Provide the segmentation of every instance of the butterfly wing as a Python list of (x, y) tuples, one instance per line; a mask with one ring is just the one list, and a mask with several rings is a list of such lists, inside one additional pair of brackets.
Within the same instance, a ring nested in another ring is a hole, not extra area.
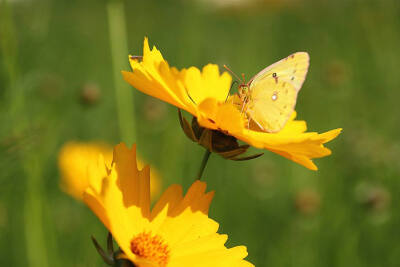
[(250, 119), (256, 123), (262, 131), (271, 132), (277, 132), (281, 130), (294, 110), (298, 93), (305, 79), (308, 70), (309, 62), (309, 55), (304, 52), (297, 52), (277, 62), (266, 68), (256, 75), (249, 83), (249, 94), (250, 100), (246, 112)]

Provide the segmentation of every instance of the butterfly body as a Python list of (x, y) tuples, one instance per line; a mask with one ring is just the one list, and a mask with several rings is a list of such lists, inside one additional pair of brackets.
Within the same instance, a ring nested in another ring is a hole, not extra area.
[(290, 117), (294, 110), (298, 93), (305, 79), (308, 70), (309, 62), (309, 55), (305, 52), (297, 52), (271, 65), (260, 72), (256, 75), (247, 83), (243, 82), (239, 87), (238, 94), (241, 103), (240, 108), (242, 113), (246, 115), (248, 119), (248, 124), (253, 123), (262, 131), (273, 133), (278, 132), (282, 129)]

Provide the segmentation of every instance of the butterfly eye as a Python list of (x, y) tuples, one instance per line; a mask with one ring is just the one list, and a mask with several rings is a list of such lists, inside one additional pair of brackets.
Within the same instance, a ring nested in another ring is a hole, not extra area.
[(276, 72), (275, 74), (274, 72), (272, 75), (273, 78), (276, 78), (277, 76)]

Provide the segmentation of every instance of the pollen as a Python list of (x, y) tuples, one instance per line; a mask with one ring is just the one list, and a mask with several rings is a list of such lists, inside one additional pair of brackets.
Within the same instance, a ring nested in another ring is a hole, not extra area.
[(168, 246), (164, 241), (159, 235), (153, 235), (149, 232), (142, 232), (133, 238), (131, 242), (131, 251), (136, 255), (140, 257), (148, 260), (157, 264), (158, 266), (163, 267), (167, 266), (170, 254)]

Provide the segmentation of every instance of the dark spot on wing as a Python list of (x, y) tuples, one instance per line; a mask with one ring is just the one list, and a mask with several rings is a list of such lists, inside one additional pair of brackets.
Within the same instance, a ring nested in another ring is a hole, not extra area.
[(292, 59), (293, 59), (295, 55), (294, 54), (290, 56)]
[(292, 82), (295, 78), (293, 75), (291, 78)]
[(273, 73), (272, 76), (275, 80), (276, 83), (278, 83), (278, 78), (276, 73)]

